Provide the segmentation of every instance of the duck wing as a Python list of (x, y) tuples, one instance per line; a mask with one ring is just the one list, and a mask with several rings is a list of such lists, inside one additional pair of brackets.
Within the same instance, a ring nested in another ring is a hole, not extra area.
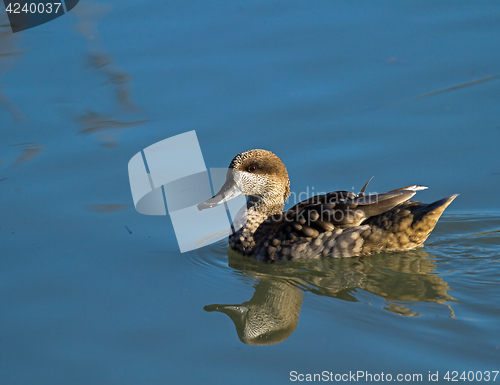
[(310, 198), (296, 205), (282, 214), (269, 218), (270, 222), (274, 222), (275, 232), (293, 234), (297, 237), (317, 237), (320, 233), (357, 226), (369, 218), (382, 214), (407, 201), (416, 194), (416, 190), (400, 190), (379, 194), (359, 195), (346, 191), (338, 191)]

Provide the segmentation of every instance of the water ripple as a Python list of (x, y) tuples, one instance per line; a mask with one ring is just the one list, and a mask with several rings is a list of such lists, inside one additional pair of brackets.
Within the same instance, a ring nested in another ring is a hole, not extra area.
[(193, 250), (185, 254), (185, 260), (193, 265), (204, 274), (208, 271), (208, 276), (226, 276), (231, 273), (231, 269), (228, 268), (228, 261), (227, 257), (229, 248), (226, 239), (220, 241), (199, 249)]

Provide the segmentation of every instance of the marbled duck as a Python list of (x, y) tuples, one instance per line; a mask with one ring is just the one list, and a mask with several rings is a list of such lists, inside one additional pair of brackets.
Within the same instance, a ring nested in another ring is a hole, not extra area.
[(244, 255), (267, 261), (328, 257), (334, 258), (360, 256), (378, 253), (410, 250), (421, 246), (433, 229), (444, 210), (458, 195), (452, 195), (431, 204), (426, 204), (409, 200), (418, 191), (427, 188), (419, 185), (408, 186), (385, 193), (365, 195), (366, 184), (359, 194), (346, 191), (338, 191), (312, 197), (283, 212), (284, 203), (290, 194), (289, 180), (286, 168), (282, 162), (274, 153), (264, 150), (250, 150), (237, 155), (230, 163), (225, 184), (215, 196), (198, 205), (199, 210), (211, 208), (242, 194), (248, 196), (246, 211), (233, 222), (241, 221), (229, 238), (230, 248)]

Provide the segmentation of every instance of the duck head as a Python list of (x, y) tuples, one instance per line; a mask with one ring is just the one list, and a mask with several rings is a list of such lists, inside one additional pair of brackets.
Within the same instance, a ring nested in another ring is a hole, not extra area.
[(225, 183), (217, 194), (206, 201), (201, 203), (197, 206), (200, 211), (204, 209), (211, 208), (240, 195), (245, 195), (249, 197), (249, 207), (253, 207), (257, 209), (264, 210), (273, 214), (282, 212), (284, 204), (290, 193), (289, 184), (289, 180), (286, 168), (280, 159), (273, 153), (269, 151), (257, 149), (244, 152), (237, 155), (231, 162), (228, 169)]

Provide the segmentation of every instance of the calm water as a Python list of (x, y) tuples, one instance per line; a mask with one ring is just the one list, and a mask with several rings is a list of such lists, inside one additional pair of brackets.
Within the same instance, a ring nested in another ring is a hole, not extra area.
[[(424, 379), (438, 370), (441, 383), (447, 371), (500, 371), (500, 208), (497, 191), (500, 186), (500, 3), (496, 1), (412, 1), (400, 2), (268, 1), (242, 2), (83, 0), (70, 14), (42, 26), (13, 35), (0, 10), (0, 346), (0, 384), (219, 384), (290, 383), (290, 372), (305, 373), (364, 371), (374, 374), (422, 374)], [(461, 194), (448, 209), (422, 250), (360, 258), (265, 265), (230, 253), (224, 241), (181, 255), (169, 217), (142, 216), (134, 210), (127, 173), (128, 159), (151, 143), (195, 129), (208, 167), (226, 167), (236, 153), (257, 147), (277, 152), (287, 166), (295, 193), (359, 188), (373, 175), (372, 190), (383, 191), (415, 183), (430, 186), (417, 197), (428, 202), (456, 193)], [(268, 318), (266, 339), (252, 341), (252, 319)]]

